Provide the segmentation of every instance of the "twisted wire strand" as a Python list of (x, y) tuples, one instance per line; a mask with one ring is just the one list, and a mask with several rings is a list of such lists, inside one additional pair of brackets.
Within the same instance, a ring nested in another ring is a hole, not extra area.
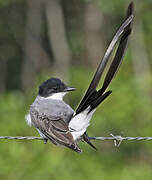
[(13, 140), (44, 140), (44, 139), (40, 137), (26, 136), (0, 136), (0, 140), (4, 139)]
[(116, 141), (125, 140), (129, 140), (127, 141), (135, 140), (139, 141), (140, 140), (152, 140), (152, 137), (128, 137), (116, 136), (114, 137), (89, 137), (90, 140), (103, 140), (101, 141), (108, 140), (118, 140)]
[[(139, 141), (142, 140), (152, 140), (152, 137), (124, 137), (117, 135), (109, 134), (112, 136), (110, 137), (89, 137), (90, 140), (99, 140), (103, 141), (108, 140), (112, 140), (121, 141), (126, 140), (130, 141), (135, 140)], [(28, 136), (0, 136), (0, 140), (4, 139), (13, 140), (44, 140), (44, 139), (40, 137)]]
[(136, 141), (143, 140), (152, 140), (152, 137), (124, 137), (117, 135), (109, 134), (112, 136), (110, 137), (89, 137), (90, 140), (104, 140), (102, 141), (107, 140), (113, 140), (114, 142), (114, 146), (119, 147), (122, 142), (122, 141), (127, 140), (129, 141), (134, 140), (138, 140)]

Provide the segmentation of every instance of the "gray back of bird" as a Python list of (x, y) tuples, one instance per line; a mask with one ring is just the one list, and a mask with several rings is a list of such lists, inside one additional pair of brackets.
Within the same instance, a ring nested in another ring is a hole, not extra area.
[(36, 99), (31, 106), (30, 111), (30, 113), (36, 111), (34, 112), (38, 112), (41, 115), (47, 116), (56, 119), (61, 118), (68, 124), (71, 119), (73, 115), (74, 111), (70, 106), (63, 101), (59, 100), (50, 99), (40, 98), (42, 97), (37, 97)]

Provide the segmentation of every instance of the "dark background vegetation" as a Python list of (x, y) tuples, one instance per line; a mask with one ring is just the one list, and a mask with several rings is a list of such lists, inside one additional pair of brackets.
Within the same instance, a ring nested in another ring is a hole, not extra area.
[[(77, 91), (70, 94), (66, 97), (66, 101), (75, 109), (87, 87), (97, 66), (116, 30), (119, 27), (125, 16), (125, 12), (130, 1), (116, 0), (30, 0), (0, 0), (0, 135), (23, 136), (38, 136), (36, 130), (27, 126), (24, 117), (37, 94), (38, 86), (41, 82), (53, 76), (60, 77), (70, 85), (76, 87)], [(98, 141), (94, 143), (99, 148), (97, 152), (92, 149), (85, 143), (79, 143), (84, 153), (78, 154), (68, 149), (56, 147), (50, 143), (45, 145), (40, 141), (34, 141), (0, 140), (0, 179), (11, 180), (32, 180), (49, 179), (54, 180), (63, 179), (96, 180), (101, 179), (112, 180), (127, 180), (131, 179), (136, 180), (152, 180), (152, 142), (132, 142), (123, 142), (119, 148), (115, 148), (112, 142), (108, 141), (104, 142)], [(92, 120), (92, 123), (88, 131), (91, 136), (109, 136), (111, 132), (116, 135), (131, 136), (152, 136), (152, 59), (152, 25), (151, 21), (152, 15), (152, 0), (134, 1), (135, 9), (135, 15), (133, 31), (123, 63), (116, 77), (113, 81), (110, 87), (113, 91), (112, 95), (98, 108)]]

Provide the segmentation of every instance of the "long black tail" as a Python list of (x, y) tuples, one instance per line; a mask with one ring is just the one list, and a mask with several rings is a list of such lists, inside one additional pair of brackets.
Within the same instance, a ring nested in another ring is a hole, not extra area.
[[(128, 41), (129, 36), (131, 33), (132, 28), (131, 26), (133, 19), (133, 2), (131, 2), (128, 7), (127, 12), (126, 18), (124, 22), (120, 27), (114, 36), (106, 52), (99, 65), (91, 82), (85, 94), (76, 110), (76, 114), (79, 114), (89, 106), (91, 106), (90, 112), (91, 111), (95, 108), (105, 99), (110, 95), (112, 91), (109, 91), (105, 92), (110, 83), (114, 77), (122, 61)], [(120, 42), (117, 49), (115, 56), (112, 62), (104, 80), (102, 87), (97, 91), (96, 88), (98, 85), (102, 75), (104, 71), (110, 56), (114, 48), (120, 37), (121, 37)], [(88, 138), (86, 141), (86, 132), (84, 140), (89, 144), (91, 143)], [(92, 145), (91, 145), (92, 147), (94, 146)]]

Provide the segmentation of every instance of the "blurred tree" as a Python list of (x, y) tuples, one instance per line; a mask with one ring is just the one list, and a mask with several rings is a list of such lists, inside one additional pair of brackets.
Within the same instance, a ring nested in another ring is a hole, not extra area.
[(1, 71), (0, 80), (0, 92), (4, 92), (6, 89), (6, 82), (7, 68), (7, 61), (6, 60), (2, 60), (1, 58), (0, 63), (0, 73)]
[(138, 123), (140, 123), (145, 117), (144, 107), (146, 103), (147, 105), (152, 101), (151, 94), (150, 90), (151, 84), (148, 83), (148, 80), (151, 75), (151, 72), (149, 60), (146, 48), (144, 37), (144, 31), (142, 19), (138, 17), (140, 17), (141, 8), (137, 8), (139, 9), (136, 12), (136, 19), (134, 23), (134, 27), (131, 42), (131, 50), (132, 60), (133, 70), (133, 74), (135, 81), (136, 84), (135, 84), (138, 96), (139, 105), (138, 109), (139, 107), (138, 119)]
[(103, 20), (104, 18), (101, 10), (98, 6), (96, 2), (88, 2), (90, 3), (86, 3), (85, 10), (85, 34), (86, 38), (85, 41), (86, 45), (87, 53), (86, 57), (87, 63), (88, 64), (95, 68), (96, 67), (98, 63), (101, 58), (101, 54), (105, 53), (104, 52), (104, 46), (103, 44), (104, 40), (104, 36), (102, 33), (103, 23), (104, 25)]
[(28, 0), (27, 3), (27, 14), (26, 31), (25, 44), (24, 57), (22, 63), (22, 76), (21, 74), (22, 89), (24, 89), (31, 88), (34, 84), (35, 79), (36, 75), (36, 72), (40, 69), (44, 67), (44, 63), (46, 65), (50, 65), (49, 62), (49, 57), (42, 45), (41, 35), (42, 23), (42, 9), (43, 1), (41, 0)]
[(51, 48), (53, 53), (54, 61), (52, 69), (55, 75), (63, 79), (68, 79), (69, 73), (69, 66), (71, 57), (70, 56), (70, 50), (66, 39), (66, 35), (64, 23), (64, 16), (60, 0), (45, 0), (45, 4), (47, 20), (48, 30), (50, 45)]

